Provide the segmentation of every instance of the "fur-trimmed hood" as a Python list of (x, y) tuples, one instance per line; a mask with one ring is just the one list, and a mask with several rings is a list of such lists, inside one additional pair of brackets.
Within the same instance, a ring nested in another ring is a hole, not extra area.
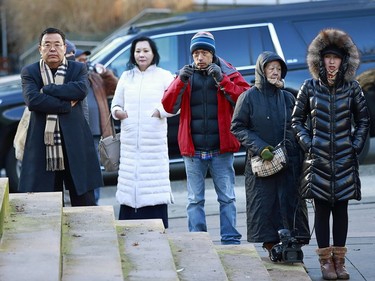
[(324, 64), (322, 58), (321, 51), (327, 47), (333, 45), (340, 49), (344, 51), (345, 55), (342, 61), (341, 68), (340, 66), (341, 76), (345, 81), (349, 81), (355, 79), (355, 74), (360, 62), (359, 53), (357, 48), (348, 34), (341, 30), (335, 29), (325, 29), (319, 32), (319, 33), (311, 43), (308, 48), (307, 61), (310, 72), (314, 79), (321, 79), (325, 80), (327, 78), (322, 77), (325, 73)]

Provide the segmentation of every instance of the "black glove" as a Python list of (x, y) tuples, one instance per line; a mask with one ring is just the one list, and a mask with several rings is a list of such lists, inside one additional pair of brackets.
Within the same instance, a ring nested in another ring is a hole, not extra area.
[(221, 70), (221, 69), (217, 64), (213, 63), (207, 68), (207, 74), (213, 76), (217, 82), (221, 82), (223, 78), (223, 76)]
[(185, 83), (188, 82), (189, 79), (192, 75), (194, 71), (193, 67), (190, 65), (185, 65), (181, 70), (180, 68), (179, 75), (180, 79)]

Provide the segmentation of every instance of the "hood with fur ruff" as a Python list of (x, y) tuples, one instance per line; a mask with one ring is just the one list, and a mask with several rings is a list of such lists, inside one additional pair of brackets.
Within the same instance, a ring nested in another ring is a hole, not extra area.
[(333, 45), (340, 49), (342, 49), (345, 54), (342, 62), (340, 67), (341, 75), (340, 75), (344, 80), (349, 81), (354, 80), (355, 74), (360, 62), (359, 53), (357, 48), (348, 34), (343, 31), (336, 29), (324, 29), (316, 36), (308, 47), (307, 62), (310, 72), (314, 79), (323, 78), (325, 81), (325, 77), (321, 77), (326, 73), (321, 53), (326, 47)]

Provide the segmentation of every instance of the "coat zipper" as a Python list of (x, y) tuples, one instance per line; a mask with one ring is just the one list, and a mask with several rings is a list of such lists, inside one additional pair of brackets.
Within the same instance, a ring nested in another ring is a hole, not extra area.
[[(140, 130), (140, 124), (141, 112), (141, 108), (140, 108), (142, 103), (141, 102), (142, 98), (141, 98), (143, 82), (144, 77), (145, 73), (143, 72), (141, 72), (141, 78), (139, 90), (138, 99), (138, 118), (137, 141), (137, 151), (139, 151)], [(136, 165), (135, 170), (135, 196), (134, 200), (135, 206), (135, 213), (137, 213), (137, 200), (138, 182), (138, 165)]]
[(330, 108), (331, 112), (330, 117), (330, 122), (331, 138), (330, 136), (331, 155), (332, 159), (331, 160), (331, 169), (332, 173), (331, 178), (332, 176), (331, 185), (331, 199), (332, 205), (334, 205), (335, 199), (335, 188), (336, 184), (335, 177), (336, 173), (335, 156), (335, 144), (334, 139), (335, 141), (334, 132), (334, 127), (335, 127), (334, 123), (336, 118), (335, 119), (335, 115), (336, 103), (335, 105), (336, 97), (336, 89), (334, 86), (330, 92)]

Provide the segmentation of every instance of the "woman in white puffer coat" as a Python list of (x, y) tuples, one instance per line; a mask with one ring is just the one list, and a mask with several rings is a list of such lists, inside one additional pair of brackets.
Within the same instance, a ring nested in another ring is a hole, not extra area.
[(114, 119), (121, 120), (121, 153), (116, 198), (121, 205), (118, 219), (146, 219), (159, 218), (163, 220), (164, 228), (168, 228), (168, 204), (173, 203), (173, 197), (170, 184), (167, 133), (167, 117), (174, 116), (165, 111), (161, 103), (164, 91), (173, 80), (173, 76), (170, 72), (158, 67), (160, 57), (155, 43), (149, 37), (142, 37), (134, 40), (131, 47), (129, 63), (130, 70), (125, 71), (119, 79), (111, 106), (111, 112)]

